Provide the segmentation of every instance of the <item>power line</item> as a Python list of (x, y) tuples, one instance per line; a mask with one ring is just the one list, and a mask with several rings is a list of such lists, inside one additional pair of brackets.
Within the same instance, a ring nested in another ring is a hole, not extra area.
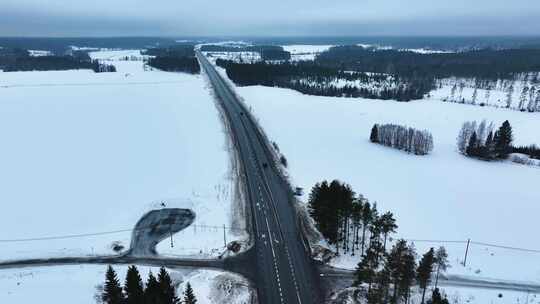
[[(145, 227), (115, 230), (98, 232), (92, 233), (74, 234), (26, 238), (10, 239), (0, 239), (0, 243), (32, 242), (36, 241), (57, 240), (77, 238), (82, 238), (96, 236), (100, 236), (128, 232), (149, 230), (157, 227), (164, 226), (168, 227), (171, 225), (165, 224), (157, 224), (157, 225)], [(470, 244), (495, 248), (532, 253), (540, 253), (540, 250), (489, 243), (473, 241), (471, 239)], [(186, 231), (189, 228), (198, 229), (196, 228), (211, 229), (218, 231), (224, 230), (233, 231), (239, 231), (248, 232), (247, 228), (228, 226), (223, 225), (221, 226), (215, 225), (193, 224), (178, 232)], [(452, 240), (430, 239), (409, 239), (405, 238), (404, 240), (409, 242), (422, 243), (453, 244), (467, 244), (468, 240)], [(282, 232), (286, 234), (294, 232), (286, 231)]]

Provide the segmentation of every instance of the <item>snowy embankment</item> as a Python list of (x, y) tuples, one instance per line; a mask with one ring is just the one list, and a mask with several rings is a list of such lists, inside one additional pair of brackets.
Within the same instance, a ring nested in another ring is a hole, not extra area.
[[(19, 304), (40, 303), (68, 303), (91, 304), (100, 303), (100, 287), (104, 282), (105, 278), (106, 266), (102, 265), (82, 265), (78, 266), (40, 267), (13, 270), (0, 270), (0, 303), (15, 303)], [(245, 304), (250, 303), (250, 294), (249, 283), (239, 276), (223, 272), (208, 270), (190, 270), (168, 269), (171, 277), (177, 288), (177, 295), (180, 299), (188, 281), (192, 285), (199, 304)], [(151, 270), (156, 276), (160, 269), (154, 267), (138, 266), (142, 278), (145, 282)], [(112, 265), (122, 285), (127, 271), (127, 266)], [(60, 296), (59, 289), (61, 285), (62, 291)]]
[[(223, 225), (230, 226), (232, 219), (233, 183), (226, 139), (218, 113), (203, 77), (184, 74), (144, 70), (142, 61), (124, 61), (125, 57), (142, 57), (139, 51), (107, 51), (90, 54), (94, 58), (110, 61), (117, 67), (118, 73), (95, 73), (89, 70), (50, 72), (24, 72), (0, 73), (0, 135), (3, 147), (0, 151), (0, 175), (2, 210), (0, 214), (0, 260), (46, 257), (113, 254), (112, 245), (116, 243), (128, 249), (131, 230), (142, 215), (152, 209), (161, 208), (163, 202), (168, 207), (191, 208), (196, 214), (195, 226), (174, 236), (174, 248), (170, 248), (168, 239), (157, 247), (161, 253), (175, 255), (215, 256), (223, 251)], [(227, 241), (245, 238), (241, 230), (226, 230)]]
[[(467, 240), (533, 249), (537, 248), (536, 223), (540, 210), (539, 169), (509, 162), (486, 162), (464, 157), (456, 152), (456, 138), (463, 121), (485, 119), (498, 125), (508, 118), (514, 129), (514, 135), (517, 145), (540, 144), (540, 133), (532, 131), (540, 129), (539, 114), (484, 107), (471, 107), (431, 100), (402, 103), (387, 101), (307, 96), (291, 90), (256, 86), (236, 88), (258, 118), (270, 138), (278, 143), (281, 151), (289, 159), (289, 172), (296, 185), (306, 188), (304, 198), (306, 202), (309, 190), (314, 184), (324, 179), (338, 179), (351, 184), (355, 191), (378, 203), (378, 210), (394, 212), (399, 226), (397, 236), (413, 241), (419, 253), (425, 252), (429, 247), (447, 246), (452, 265), (448, 273), (479, 277), (540, 282), (540, 267), (537, 263), (540, 253), (492, 247), (475, 243), (470, 246), (466, 267), (460, 264), (464, 258)], [(369, 132), (374, 123), (396, 123), (431, 131), (434, 137), (434, 151), (430, 156), (419, 157), (370, 143)], [(358, 256), (340, 258), (332, 262), (334, 266), (354, 268), (358, 261)]]

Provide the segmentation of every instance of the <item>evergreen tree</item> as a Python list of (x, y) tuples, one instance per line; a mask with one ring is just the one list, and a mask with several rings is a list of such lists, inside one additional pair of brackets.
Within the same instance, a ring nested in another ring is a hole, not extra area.
[(161, 303), (160, 290), (160, 285), (154, 275), (150, 272), (147, 280), (146, 287), (144, 294), (145, 299), (145, 303), (150, 304), (166, 304), (162, 302)]
[(493, 132), (491, 131), (490, 131), (486, 139), (485, 148), (486, 146), (486, 156), (489, 158), (493, 158), (494, 150), (493, 136)]
[(379, 267), (378, 252), (375, 248), (371, 247), (367, 249), (366, 254), (363, 258), (359, 263), (355, 271), (355, 277), (354, 286), (358, 286), (362, 284), (368, 284), (368, 289), (371, 289), (371, 286), (374, 281), (376, 277), (377, 271)]
[(410, 294), (410, 290), (414, 283), (416, 275), (416, 253), (414, 247), (410, 245), (406, 253), (403, 257), (403, 260), (401, 273), (401, 277), (398, 287), (397, 285), (399, 297), (405, 298), (405, 303), (408, 303), (408, 299)]
[(497, 138), (494, 140), (496, 152), (500, 158), (507, 158), (509, 153), (511, 153), (512, 147), (511, 145), (513, 141), (513, 133), (512, 128), (508, 120), (506, 120), (499, 129), (497, 133)]
[(109, 265), (106, 272), (106, 279), (105, 284), (102, 295), (102, 299), (103, 303), (108, 304), (123, 304), (124, 298), (122, 293), (122, 289), (116, 273), (113, 268)]
[(365, 242), (366, 238), (366, 231), (369, 226), (372, 222), (374, 217), (374, 213), (369, 202), (365, 202), (363, 210), (362, 208), (362, 218), (361, 216), (362, 224), (362, 230), (361, 251), (361, 255), (364, 255)]
[(445, 272), (450, 265), (448, 261), (448, 255), (445, 248), (441, 246), (437, 249), (435, 253), (435, 257), (436, 273), (435, 288), (437, 288), (438, 284), (439, 276), (441, 272)]
[(445, 297), (443, 298), (438, 288), (435, 288), (433, 291), (432, 296), (430, 300), (428, 300), (428, 304), (449, 304), (449, 302), (447, 298)]
[(160, 291), (160, 295), (161, 303), (166, 304), (175, 304), (179, 302), (176, 296), (176, 290), (168, 273), (164, 267), (161, 267), (158, 276), (158, 282)]
[(370, 141), (374, 143), (378, 143), (378, 126), (376, 123), (372, 128), (370, 136)]
[(398, 297), (406, 297), (408, 291), (412, 285), (414, 278), (415, 270), (414, 253), (411, 248), (407, 244), (405, 240), (398, 240), (391, 250), (386, 259), (385, 268), (394, 287), (391, 303), (398, 303)]
[(434, 249), (430, 247), (430, 250), (426, 253), (423, 256), (419, 263), (417, 270), (417, 282), (419, 286), (422, 291), (422, 298), (421, 303), (424, 304), (425, 302), (425, 295), (427, 287), (431, 280), (431, 275), (433, 271), (433, 266), (435, 262), (434, 253)]
[(391, 212), (386, 212), (380, 217), (381, 227), (381, 232), (382, 232), (384, 236), (383, 248), (384, 252), (386, 248), (387, 237), (389, 233), (391, 233), (395, 232), (398, 227), (396, 223), (396, 221)]
[(466, 150), (466, 154), (469, 156), (477, 156), (476, 151), (477, 153), (478, 142), (477, 135), (476, 131), (474, 131), (471, 136), (469, 140), (468, 145)]
[(182, 304), (193, 304), (197, 303), (197, 300), (194, 294), (194, 292), (190, 283), (189, 282), (186, 284), (186, 288), (183, 294), (183, 300)]
[(144, 289), (142, 280), (139, 272), (135, 265), (131, 265), (128, 269), (124, 286), (124, 289), (126, 297), (126, 304), (144, 304)]

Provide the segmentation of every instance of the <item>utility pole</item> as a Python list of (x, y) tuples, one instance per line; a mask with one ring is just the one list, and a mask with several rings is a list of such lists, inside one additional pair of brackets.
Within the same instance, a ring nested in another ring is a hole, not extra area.
[(224, 247), (228, 246), (227, 245), (226, 236), (226, 228), (224, 223), (223, 227), (223, 231), (224, 243)]
[(470, 239), (468, 239), (466, 249), (464, 260), (463, 265), (465, 268), (467, 259), (469, 249), (470, 241)]
[(172, 227), (170, 227), (170, 244), (172, 249), (174, 246), (173, 242), (173, 238)]

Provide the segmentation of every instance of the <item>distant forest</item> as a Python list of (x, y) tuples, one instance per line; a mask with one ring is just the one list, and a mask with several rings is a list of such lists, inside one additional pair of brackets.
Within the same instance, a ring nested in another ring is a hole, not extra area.
[(514, 49), (500, 50), (486, 49), (465, 52), (422, 54), (409, 51), (391, 50), (376, 50), (359, 46), (338, 46), (320, 54), (316, 60), (319, 64), (333, 67), (337, 65), (344, 69), (367, 72), (385, 73), (407, 77), (427, 77), (439, 79), (453, 76), (458, 77), (473, 77), (485, 79), (512, 79), (515, 73), (535, 71), (540, 71), (540, 49)]
[(141, 54), (153, 56), (174, 57), (195, 57), (194, 45), (184, 44), (186, 45), (179, 45), (167, 47), (157, 48), (149, 48), (141, 52), (143, 53)]
[(275, 45), (262, 45), (248, 46), (236, 47), (232, 46), (212, 45), (201, 45), (201, 51), (206, 52), (231, 52), (235, 53), (242, 52), (252, 52), (259, 53), (263, 61), (264, 60), (284, 60), (286, 61), (291, 59), (291, 54), (283, 49), (283, 47)]
[[(217, 64), (226, 69), (229, 77), (239, 85), (254, 85), (275, 86), (293, 89), (305, 94), (325, 96), (348, 97), (359, 97), (375, 99), (391, 99), (401, 101), (421, 99), (435, 88), (438, 80), (450, 77), (474, 78), (481, 81), (486, 81), (514, 79), (522, 72), (540, 71), (540, 49), (505, 49), (501, 50), (487, 49), (448, 53), (419, 53), (410, 51), (391, 49), (378, 49), (353, 45), (333, 47), (317, 56), (314, 61), (290, 62), (282, 57), (282, 62), (274, 63), (263, 57), (266, 62), (242, 63), (224, 60), (217, 60)], [(244, 51), (253, 50), (258, 47), (235, 48), (220, 46), (207, 46), (209, 50), (234, 51)]]
[[(356, 97), (386, 99), (394, 99), (400, 101), (409, 101), (415, 99), (420, 99), (434, 87), (434, 82), (428, 78), (397, 78), (379, 74), (370, 74), (359, 72), (345, 72), (338, 67), (329, 65), (322, 65), (316, 62), (303, 61), (294, 63), (286, 62), (274, 64), (263, 62), (259, 62), (251, 64), (245, 63), (237, 63), (233, 61), (218, 59), (216, 62), (218, 66), (225, 68), (228, 76), (237, 84), (243, 86), (254, 85), (275, 86), (293, 89), (305, 94), (325, 96)], [(360, 87), (349, 85), (340, 86), (331, 83), (339, 79), (357, 81), (368, 85)], [(370, 84), (379, 84), (389, 81), (390, 85), (382, 87), (372, 86)]]
[(200, 67), (197, 58), (195, 57), (194, 46), (192, 45), (183, 45), (181, 46), (177, 46), (166, 48), (152, 48), (143, 52), (142, 54), (154, 56), (147, 61), (149, 66), (165, 71), (178, 72), (184, 72), (194, 74), (200, 73)]
[(27, 50), (17, 49), (0, 49), (0, 69), (5, 72), (24, 71), (39, 71), (62, 70), (85, 69), (90, 69), (97, 73), (102, 72), (116, 72), (116, 68), (112, 65), (104, 64), (96, 60), (91, 60), (87, 52), (77, 51), (73, 52), (71, 55), (53, 56), (41, 56), (35, 57), (31, 56)]

